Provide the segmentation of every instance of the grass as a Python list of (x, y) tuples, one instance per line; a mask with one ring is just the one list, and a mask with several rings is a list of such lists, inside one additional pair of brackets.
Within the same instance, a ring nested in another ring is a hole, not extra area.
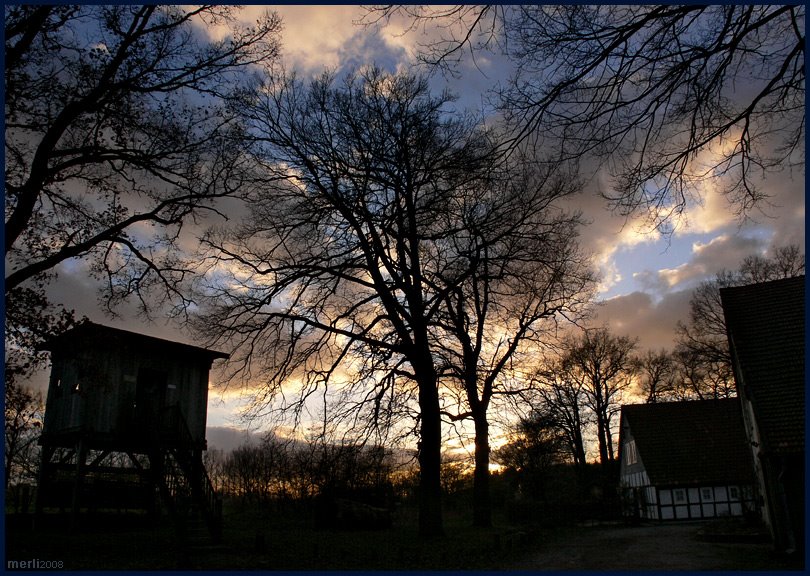
[(172, 570), (179, 569), (233, 570), (489, 570), (501, 568), (515, 559), (528, 542), (528, 536), (500, 522), (490, 529), (472, 528), (469, 511), (448, 510), (445, 515), (445, 538), (424, 543), (417, 536), (417, 517), (415, 509), (405, 508), (397, 511), (392, 528), (383, 530), (315, 531), (308, 515), (259, 513), (254, 510), (227, 510), (222, 545), (183, 552), (178, 545), (172, 525), (167, 519), (157, 527), (90, 524), (80, 531), (70, 531), (57, 527), (35, 533), (28, 527), (8, 522), (6, 536), (6, 559), (11, 560), (62, 560), (68, 570)]
[[(519, 527), (508, 523), (502, 510), (498, 509), (493, 529), (478, 529), (471, 527), (471, 509), (460, 504), (445, 509), (445, 538), (424, 542), (417, 537), (417, 510), (405, 506), (396, 511), (392, 527), (384, 530), (331, 531), (314, 529), (311, 514), (299, 513), (260, 512), (254, 508), (225, 508), (223, 544), (184, 550), (179, 544), (172, 524), (167, 517), (158, 526), (150, 525), (145, 517), (130, 517), (126, 526), (118, 518), (101, 516), (92, 522), (85, 516), (85, 526), (80, 530), (68, 530), (64, 521), (34, 532), (30, 525), (30, 517), (8, 515), (6, 529), (6, 560), (62, 561), (67, 570), (130, 570), (134, 571), (191, 569), (214, 570), (310, 571), (319, 572), (326, 570), (361, 571), (498, 570), (513, 566), (534, 565), (538, 554), (555, 559), (568, 548), (580, 553), (579, 547), (607, 552), (600, 562), (593, 558), (591, 569), (617, 569), (632, 544), (638, 541), (638, 527), (600, 525), (592, 526)], [(712, 545), (728, 570), (755, 570), (797, 569), (799, 559), (773, 557), (768, 544), (739, 544), (720, 542)], [(657, 555), (670, 553), (649, 529), (641, 535), (649, 540), (644, 559), (632, 558), (643, 569), (654, 569), (661, 560)], [(705, 525), (702, 530), (728, 532), (728, 523), (720, 521)], [(684, 537), (693, 538), (690, 531)]]
[(32, 528), (30, 518), (6, 516), (6, 560), (19, 560), (62, 561), (66, 570), (169, 570), (178, 568), (174, 531), (172, 526), (148, 527), (136, 519), (128, 518), (126, 524), (103, 520), (93, 524), (88, 523), (79, 529), (70, 530), (65, 519), (49, 518), (48, 525), (34, 532)]
[(307, 519), (293, 516), (261, 515), (248, 512), (239, 512), (227, 516), (224, 540), (227, 552), (212, 554), (207, 565), (233, 569), (250, 568), (277, 570), (432, 570), (498, 569), (513, 554), (504, 535), (512, 530), (500, 525), (490, 529), (474, 529), (467, 514), (450, 511), (445, 513), (445, 538), (426, 542), (418, 539), (416, 510), (406, 508), (398, 511), (391, 528), (385, 530), (365, 531), (315, 531)]

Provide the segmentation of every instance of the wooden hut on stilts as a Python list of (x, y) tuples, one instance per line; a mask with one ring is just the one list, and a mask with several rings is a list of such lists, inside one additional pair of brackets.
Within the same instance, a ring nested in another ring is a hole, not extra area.
[(141, 509), (158, 516), (162, 505), (174, 518), (179, 528), (188, 528), (190, 521), (204, 522), (215, 540), (221, 536), (221, 504), (203, 464), (202, 455), (207, 446), (205, 438), (209, 371), (214, 360), (228, 358), (227, 354), (92, 323), (85, 322), (48, 341), (41, 348), (50, 352), (52, 366), (41, 440), (42, 456), (36, 506), (38, 519), (47, 510), (70, 510), (72, 526), (82, 514), (92, 514), (102, 509)]

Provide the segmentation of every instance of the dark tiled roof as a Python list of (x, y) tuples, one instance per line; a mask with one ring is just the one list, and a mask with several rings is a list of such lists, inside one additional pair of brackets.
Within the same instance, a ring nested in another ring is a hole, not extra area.
[(743, 386), (742, 395), (751, 400), (765, 449), (780, 452), (804, 451), (805, 421), (805, 372), (804, 368), (805, 348), (805, 278), (800, 277), (720, 290), (738, 386)]
[(228, 354), (174, 341), (162, 339), (137, 333), (85, 321), (66, 331), (48, 340), (39, 347), (42, 350), (53, 351), (66, 348), (71, 348), (80, 342), (93, 342), (107, 346), (127, 345), (128, 346), (156, 348), (179, 353), (194, 353), (211, 359), (228, 358)]
[(623, 406), (621, 414), (623, 425), (628, 425), (636, 444), (637, 452), (653, 485), (662, 486), (681, 486), (701, 484), (749, 484), (753, 482), (751, 455), (745, 434), (739, 398), (630, 405)]

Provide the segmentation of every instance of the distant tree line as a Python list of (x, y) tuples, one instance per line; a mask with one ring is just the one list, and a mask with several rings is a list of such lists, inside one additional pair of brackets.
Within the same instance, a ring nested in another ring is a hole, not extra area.
[(217, 491), (243, 504), (267, 507), (286, 503), (311, 501), (318, 497), (354, 499), (382, 507), (390, 504), (393, 474), (395, 463), (391, 451), (380, 446), (365, 446), (354, 444), (332, 444), (318, 439), (302, 440), (283, 439), (269, 432), (259, 442), (244, 444), (227, 453), (217, 450), (208, 451), (204, 457), (207, 470)]
[[(403, 449), (398, 451), (382, 447), (348, 442), (333, 443), (314, 437), (307, 439), (286, 439), (269, 432), (258, 441), (245, 443), (229, 451), (210, 449), (204, 455), (204, 462), (215, 489), (236, 507), (255, 507), (267, 511), (299, 506), (310, 507), (321, 500), (346, 499), (377, 507), (391, 509), (401, 505), (413, 506), (418, 500), (419, 470), (412, 451)], [(471, 493), (473, 485), (473, 468), (466, 454), (444, 453), (440, 472), (442, 493), (447, 496)]]

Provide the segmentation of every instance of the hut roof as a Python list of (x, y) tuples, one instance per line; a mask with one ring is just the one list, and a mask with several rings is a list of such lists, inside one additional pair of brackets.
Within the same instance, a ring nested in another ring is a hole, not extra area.
[(175, 341), (158, 338), (138, 333), (102, 325), (87, 321), (51, 338), (38, 347), (42, 350), (53, 351), (73, 348), (76, 344), (90, 342), (108, 347), (113, 346), (125, 346), (140, 349), (157, 348), (179, 354), (202, 356), (210, 361), (229, 358), (229, 354)]

